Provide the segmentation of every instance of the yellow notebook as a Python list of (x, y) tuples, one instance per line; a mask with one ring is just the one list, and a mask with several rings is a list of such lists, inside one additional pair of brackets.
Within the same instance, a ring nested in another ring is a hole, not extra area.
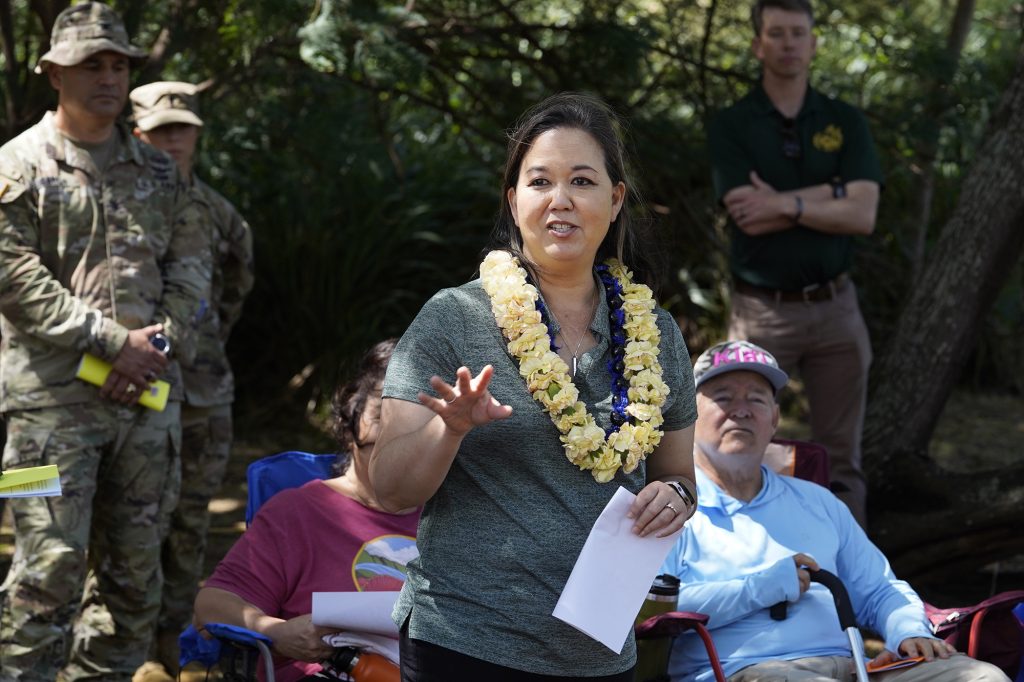
[[(112, 368), (110, 364), (90, 354), (84, 354), (76, 375), (80, 379), (101, 387), (105, 382)], [(144, 406), (161, 412), (165, 409), (169, 394), (170, 384), (162, 379), (150, 383), (149, 388), (141, 394), (138, 402)]]
[(37, 496), (56, 496), (61, 494), (61, 489), (58, 469), (57, 465), (45, 465), (32, 468), (8, 470), (0, 473), (0, 498), (26, 497)]

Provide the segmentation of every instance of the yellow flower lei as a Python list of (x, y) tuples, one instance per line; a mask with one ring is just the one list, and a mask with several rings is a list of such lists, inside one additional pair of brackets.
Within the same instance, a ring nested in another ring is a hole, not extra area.
[(606, 435), (578, 396), (578, 392), (569, 375), (566, 363), (552, 350), (548, 330), (536, 305), (539, 295), (537, 288), (528, 282), (526, 272), (512, 255), (505, 251), (490, 251), (480, 267), (483, 288), (490, 297), (493, 314), (508, 343), (508, 351), (519, 361), (519, 371), (533, 397), (549, 414), (560, 435), (567, 458), (582, 470), (590, 470), (595, 480), (602, 483), (610, 481), (621, 466), (628, 475), (659, 445), (663, 432), (657, 428), (663, 423), (661, 408), (669, 394), (658, 359), (660, 334), (657, 328), (653, 292), (646, 285), (634, 283), (628, 269), (616, 259), (606, 261), (610, 273), (621, 285), (626, 337), (623, 377), (629, 382), (627, 412), (631, 419)]

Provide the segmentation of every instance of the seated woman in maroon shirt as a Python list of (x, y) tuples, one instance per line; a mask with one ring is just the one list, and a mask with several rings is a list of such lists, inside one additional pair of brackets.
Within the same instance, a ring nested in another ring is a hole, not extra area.
[(277, 680), (293, 682), (319, 671), (318, 661), (328, 658), (333, 650), (321, 638), (337, 630), (313, 625), (310, 618), (313, 591), (399, 591), (405, 579), (405, 564), (417, 555), (415, 536), (420, 509), (409, 509), (393, 514), (381, 510), (368, 483), (367, 465), (379, 428), (381, 385), (395, 342), (390, 340), (376, 344), (364, 357), (356, 377), (336, 393), (333, 401), (334, 431), (340, 450), (334, 478), (312, 481), (299, 488), (282, 491), (264, 504), (248, 529), (221, 562), (195, 598), (194, 613), (197, 628), (210, 622), (236, 624), (272, 638)]

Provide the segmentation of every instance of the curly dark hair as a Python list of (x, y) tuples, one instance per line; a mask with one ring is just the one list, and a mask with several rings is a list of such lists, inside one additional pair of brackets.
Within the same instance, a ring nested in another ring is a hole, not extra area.
[(331, 431), (338, 445), (338, 457), (333, 467), (333, 475), (338, 476), (344, 474), (350, 462), (351, 453), (354, 447), (367, 445), (359, 441), (359, 427), (368, 402), (380, 388), (385, 376), (387, 366), (397, 342), (393, 337), (376, 344), (364, 355), (359, 364), (355, 376), (347, 383), (336, 390), (332, 399), (332, 414)]
[(550, 130), (561, 128), (582, 130), (592, 136), (602, 150), (607, 172), (613, 185), (622, 182), (626, 185), (627, 195), (622, 208), (599, 247), (597, 261), (612, 257), (618, 258), (632, 270), (638, 280), (655, 288), (660, 278), (662, 264), (656, 241), (652, 238), (649, 221), (636, 213), (643, 208), (643, 201), (629, 174), (623, 122), (603, 100), (588, 93), (564, 92), (549, 97), (525, 112), (508, 135), (508, 143), (498, 215), (491, 236), (490, 249), (508, 250), (536, 278), (535, 266), (524, 256), (522, 239), (507, 199), (508, 190), (518, 185), (521, 163), (537, 137)]

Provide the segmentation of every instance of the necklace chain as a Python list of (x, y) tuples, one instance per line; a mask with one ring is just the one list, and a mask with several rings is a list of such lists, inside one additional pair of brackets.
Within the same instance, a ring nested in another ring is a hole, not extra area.
[[(579, 352), (583, 342), (589, 330), (589, 326), (598, 307), (599, 297), (595, 288), (594, 293), (594, 301), (590, 312), (589, 319), (581, 334), (574, 350), (571, 351), (572, 361), (571, 374), (570, 376), (574, 378), (577, 372)], [(559, 332), (566, 344), (566, 348), (571, 348), (571, 343), (566, 335), (564, 326), (559, 322), (552, 309), (549, 306), (547, 309), (555, 323), (558, 324)]]

